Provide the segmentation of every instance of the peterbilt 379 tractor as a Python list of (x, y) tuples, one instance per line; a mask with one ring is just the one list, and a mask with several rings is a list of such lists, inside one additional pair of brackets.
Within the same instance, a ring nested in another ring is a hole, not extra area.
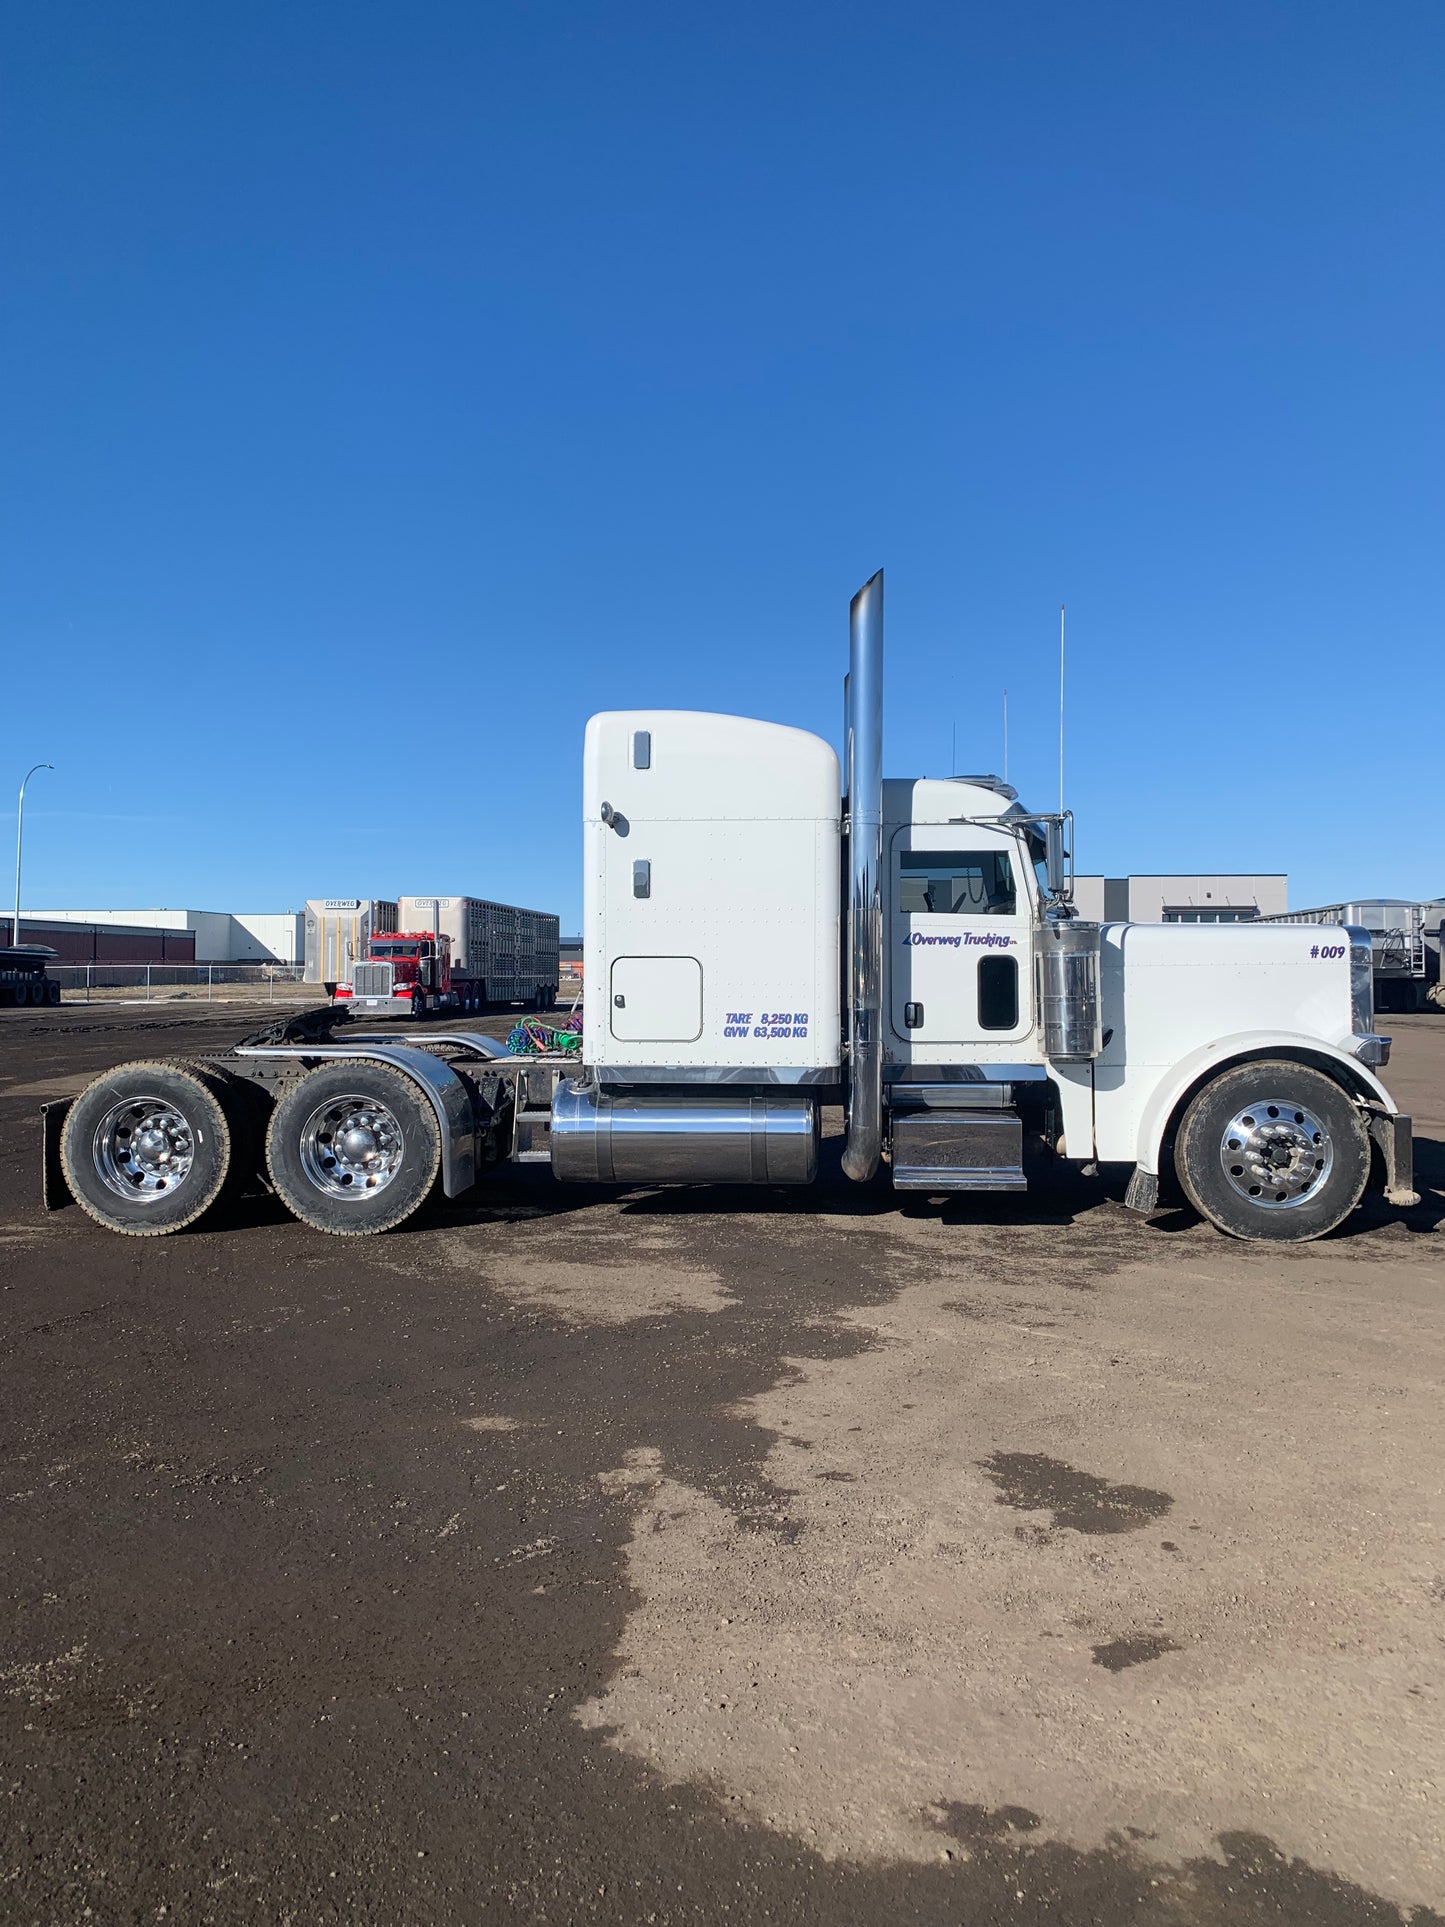
[(1083, 921), (1071, 903), (1070, 819), (1030, 811), (996, 778), (883, 779), (881, 571), (852, 600), (843, 768), (831, 744), (799, 729), (734, 716), (660, 710), (602, 713), (587, 723), (584, 752), (584, 957), (590, 1004), (581, 1056), (514, 1056), (473, 1028), (370, 1035), (332, 1010), (305, 1013), (209, 1058), (121, 1065), (46, 1114), (48, 1189), (119, 1233), (158, 1236), (194, 1223), (232, 1186), (261, 1177), (298, 1217), (322, 1231), (359, 1236), (400, 1226), (435, 1189), (454, 1197), (506, 1161), (546, 1162), (562, 1183), (808, 1185), (818, 1173), (823, 1106), (844, 1107), (843, 1170), (850, 1180), (936, 1194), (1025, 1190), (1025, 1145), (1078, 1164), (1128, 1167), (1126, 1204), (1147, 1213), (1169, 1182), (1222, 1231), (1251, 1240), (1309, 1240), (1341, 1224), (1373, 1183), (1393, 1204), (1413, 1204), (1411, 1127), (1380, 1080), (1389, 1042), (1373, 1033), (1369, 934), (1282, 924), (1156, 925)]

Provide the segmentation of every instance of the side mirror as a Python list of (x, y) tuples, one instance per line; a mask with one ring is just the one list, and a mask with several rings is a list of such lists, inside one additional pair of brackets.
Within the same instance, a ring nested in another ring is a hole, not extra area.
[(1050, 894), (1057, 899), (1063, 897), (1067, 888), (1067, 876), (1063, 827), (1062, 820), (1050, 820), (1045, 825), (1046, 860), (1045, 865), (1047, 882)]

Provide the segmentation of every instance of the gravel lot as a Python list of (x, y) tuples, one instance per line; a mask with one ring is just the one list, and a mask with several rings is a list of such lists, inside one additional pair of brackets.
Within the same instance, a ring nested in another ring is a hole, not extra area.
[(814, 1192), (562, 1190), (533, 1170), (500, 1178), (392, 1236), (360, 1245), (315, 1235), (259, 1199), (204, 1232), (134, 1242), (37, 1207), (37, 1105), (123, 1058), (218, 1049), (247, 1024), (234, 1010), (64, 1008), (0, 1014), (1, 1503), (0, 1920), (19, 1922), (477, 1922), (1142, 1923), (1438, 1923), (1445, 1903), (1445, 1426), (1445, 1017), (1396, 1017), (1388, 1085), (1415, 1117), (1423, 1205), (1406, 1215), (1376, 1206), (1323, 1243), (1280, 1252), (1234, 1244), (1179, 1211), (1142, 1224), (1113, 1201), (1121, 1183), (1054, 1179), (1029, 1197), (937, 1206), (829, 1179)]

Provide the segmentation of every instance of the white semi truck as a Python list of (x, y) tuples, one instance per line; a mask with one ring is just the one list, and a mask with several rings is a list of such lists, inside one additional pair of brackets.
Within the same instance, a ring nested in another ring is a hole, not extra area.
[(881, 572), (852, 600), (844, 766), (828, 743), (800, 729), (738, 717), (662, 710), (603, 713), (588, 722), (584, 752), (584, 968), (591, 999), (581, 1059), (511, 1057), (475, 1029), (370, 1038), (331, 1010), (307, 1013), (206, 1060), (122, 1065), (46, 1115), (48, 1191), (118, 1232), (157, 1236), (195, 1222), (231, 1185), (258, 1172), (305, 1223), (338, 1235), (382, 1232), (408, 1219), (437, 1184), (451, 1197), (506, 1159), (549, 1163), (558, 1180), (608, 1184), (808, 1184), (818, 1174), (822, 1107), (844, 1107), (843, 1169), (849, 1179), (938, 1194), (1026, 1189), (1025, 1143), (1080, 1164), (1130, 1166), (1126, 1203), (1148, 1213), (1171, 1177), (1201, 1214), (1239, 1238), (1298, 1242), (1337, 1227), (1374, 1182), (1394, 1204), (1413, 1204), (1411, 1127), (1379, 1079), (1389, 1041), (1373, 1034), (1369, 934), (1286, 925), (1098, 925), (1073, 914), (1067, 816), (1032, 813), (996, 778), (883, 779)]

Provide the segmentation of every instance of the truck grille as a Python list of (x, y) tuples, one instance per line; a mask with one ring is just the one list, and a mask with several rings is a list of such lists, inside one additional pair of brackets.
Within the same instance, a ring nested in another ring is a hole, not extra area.
[(355, 964), (353, 970), (353, 994), (359, 997), (389, 997), (392, 992), (392, 966), (388, 963), (368, 961)]

